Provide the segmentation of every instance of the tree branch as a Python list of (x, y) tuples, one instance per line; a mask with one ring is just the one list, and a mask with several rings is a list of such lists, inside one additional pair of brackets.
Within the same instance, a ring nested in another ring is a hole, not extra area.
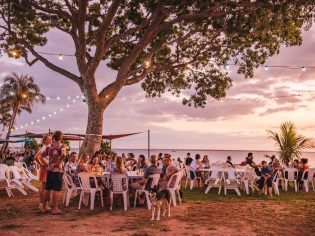
[(119, 5), (122, 1), (123, 0), (114, 0), (109, 8), (108, 12), (104, 20), (99, 28), (95, 33), (97, 35), (96, 44), (96, 50), (94, 56), (90, 61), (89, 66), (89, 72), (87, 73), (94, 73), (103, 57), (103, 56), (105, 52), (105, 43), (106, 45), (105, 39), (107, 31), (118, 9)]

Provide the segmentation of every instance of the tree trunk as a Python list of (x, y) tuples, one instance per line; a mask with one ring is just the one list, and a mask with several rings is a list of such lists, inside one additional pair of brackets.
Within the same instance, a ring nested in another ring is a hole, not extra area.
[[(8, 129), (6, 136), (6, 141), (8, 141), (10, 137), (11, 133), (11, 131), (15, 122), (16, 117), (18, 109), (18, 105), (13, 108), (13, 112), (12, 116)], [(8, 147), (8, 142), (5, 142), (2, 147), (1, 149), (3, 153), (5, 153)]]
[(102, 139), (103, 119), (103, 114), (105, 110), (105, 108), (96, 101), (91, 101), (87, 103), (88, 107), (88, 120), (85, 139), (84, 140), (82, 145), (80, 149), (80, 153), (86, 153), (91, 156), (92, 155), (97, 151), (99, 150), (101, 143)]

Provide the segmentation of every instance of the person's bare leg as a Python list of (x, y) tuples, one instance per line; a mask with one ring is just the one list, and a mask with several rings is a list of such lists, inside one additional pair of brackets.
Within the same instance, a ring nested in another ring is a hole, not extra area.
[(40, 192), (40, 204), (43, 204), (44, 200), (44, 196), (46, 183), (44, 182), (42, 182), (42, 186)]
[(53, 192), (52, 196), (53, 210), (59, 211), (58, 204), (58, 192), (54, 191)]
[(49, 190), (45, 190), (43, 194), (43, 205), (41, 211), (44, 212), (48, 210), (47, 205), (47, 204), (49, 197), (51, 191)]
[(269, 187), (268, 190), (269, 195), (272, 196), (272, 187)]

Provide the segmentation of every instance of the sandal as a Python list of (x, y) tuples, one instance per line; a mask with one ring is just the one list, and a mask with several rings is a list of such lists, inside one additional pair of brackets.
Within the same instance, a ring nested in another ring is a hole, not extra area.
[(51, 216), (52, 215), (64, 215), (65, 213), (65, 211), (60, 211), (62, 210), (56, 212), (50, 211)]

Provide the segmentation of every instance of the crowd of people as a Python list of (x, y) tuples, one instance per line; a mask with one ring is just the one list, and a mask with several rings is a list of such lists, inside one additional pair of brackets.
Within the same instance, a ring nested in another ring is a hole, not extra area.
[[(4, 163), (11, 165), (15, 162), (24, 162), (29, 170), (35, 169), (37, 164), (40, 166), (39, 171), (39, 180), (42, 185), (40, 193), (40, 210), (44, 213), (49, 212), (53, 214), (63, 214), (64, 212), (58, 208), (58, 194), (62, 188), (62, 181), (64, 173), (68, 174), (76, 185), (80, 186), (78, 174), (82, 172), (101, 175), (108, 171), (111, 174), (123, 174), (127, 175), (127, 171), (135, 171), (139, 173), (143, 173), (143, 178), (134, 181), (129, 185), (129, 189), (134, 192), (148, 185), (149, 176), (153, 174), (160, 174), (159, 189), (164, 190), (172, 175), (189, 165), (190, 171), (190, 178), (203, 177), (200, 170), (212, 168), (208, 155), (204, 155), (201, 159), (201, 154), (196, 154), (193, 159), (190, 153), (187, 153), (187, 157), (183, 161), (179, 158), (175, 161), (170, 154), (151, 155), (148, 159), (142, 154), (137, 157), (132, 153), (124, 153), (120, 156), (113, 152), (107, 153), (95, 152), (93, 156), (84, 153), (79, 157), (77, 152), (66, 153), (66, 146), (62, 143), (63, 135), (61, 131), (57, 131), (50, 135), (45, 136), (42, 140), (42, 146), (37, 153), (33, 150), (27, 150), (23, 153), (19, 152), (8, 151), (3, 159)], [(272, 160), (268, 163), (263, 160), (260, 164), (256, 164), (253, 159), (253, 153), (249, 153), (244, 161), (239, 164), (242, 166), (251, 166), (259, 178), (257, 182), (258, 187), (262, 190), (265, 185), (267, 185), (268, 193), (272, 196), (272, 182), (273, 178), (278, 171), (284, 168), (280, 163), (279, 159), (274, 156), (265, 156)], [(300, 160), (295, 160), (289, 165), (299, 170), (297, 176), (300, 189), (303, 184), (302, 178), (303, 172), (309, 168), (307, 159), (303, 158)], [(224, 166), (234, 168), (237, 166), (232, 160), (232, 156), (227, 156)], [(139, 205), (144, 204), (145, 199), (140, 194), (137, 200)], [(104, 188), (109, 187), (99, 178), (98, 184)], [(52, 201), (52, 208), (50, 209), (47, 203)]]
[[(62, 181), (64, 173), (68, 174), (76, 185), (80, 186), (78, 174), (82, 172), (101, 175), (108, 171), (111, 175), (118, 174), (124, 174), (127, 176), (127, 171), (135, 171), (138, 173), (143, 173), (143, 178), (132, 182), (129, 186), (130, 190), (134, 193), (145, 185), (149, 185), (148, 180), (150, 175), (155, 174), (160, 174), (159, 190), (165, 189), (168, 182), (172, 175), (178, 172), (179, 168), (172, 164), (172, 156), (168, 154), (151, 155), (148, 161), (145, 156), (141, 154), (136, 158), (133, 153), (123, 154), (119, 157), (114, 151), (108, 154), (97, 151), (91, 158), (88, 154), (84, 153), (79, 157), (77, 152), (71, 152), (68, 156), (66, 152), (66, 146), (62, 143), (63, 135), (62, 131), (57, 131), (50, 135), (45, 136), (42, 140), (42, 146), (38, 152), (31, 155), (31, 152), (27, 150), (24, 154), (16, 152), (8, 152), (3, 162), (11, 166), (16, 162), (25, 162), (28, 168), (35, 168), (36, 165), (39, 165), (39, 180), (42, 185), (40, 192), (40, 203), (39, 207), (42, 213), (61, 214), (65, 214), (58, 206), (58, 195), (62, 188)], [(104, 188), (111, 187), (105, 184), (102, 178), (98, 178), (98, 184)], [(137, 200), (139, 205), (144, 204), (145, 198), (140, 194)], [(48, 207), (48, 202), (52, 202), (52, 208)]]
[[(266, 157), (270, 158), (270, 162), (263, 160), (260, 164), (256, 164), (253, 159), (253, 153), (249, 152), (247, 156), (244, 161), (240, 163), (240, 166), (249, 166), (253, 168), (256, 174), (259, 178), (257, 182), (257, 185), (261, 192), (263, 189), (264, 185), (267, 185), (268, 194), (272, 196), (272, 181), (276, 173), (281, 170), (288, 167), (292, 167), (298, 170), (297, 175), (297, 183), (302, 190), (304, 182), (302, 178), (303, 177), (303, 173), (309, 169), (308, 162), (308, 158), (295, 159), (292, 163), (288, 163), (284, 165), (281, 164), (278, 158), (274, 155), (270, 156), (266, 155)], [(185, 165), (190, 166), (190, 178), (193, 179), (197, 176), (202, 178), (200, 169), (206, 169), (211, 167), (208, 156), (205, 154), (202, 160), (200, 154), (196, 154), (194, 159), (192, 158), (190, 153), (187, 153), (187, 156), (185, 160)], [(227, 156), (227, 158), (224, 167), (230, 167), (235, 168), (235, 164), (233, 164), (231, 156)], [(308, 177), (306, 172), (304, 178)]]

